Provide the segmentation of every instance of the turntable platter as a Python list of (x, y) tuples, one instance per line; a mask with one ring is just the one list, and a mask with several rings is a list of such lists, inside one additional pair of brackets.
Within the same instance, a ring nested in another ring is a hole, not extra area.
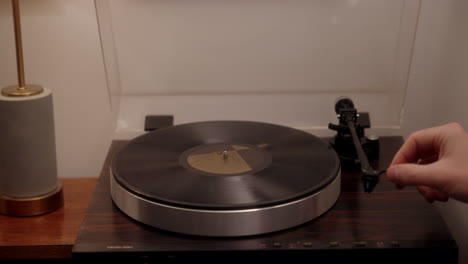
[[(137, 220), (154, 226), (172, 231), (200, 235), (228, 236), (247, 235), (274, 231), (305, 222), (321, 214), (334, 204), (339, 194), (340, 160), (328, 143), (306, 132), (283, 126), (264, 123), (241, 121), (213, 121), (179, 125), (154, 131), (136, 138), (118, 152), (111, 163), (112, 179), (112, 192), (114, 201), (120, 209)], [(245, 216), (255, 211), (257, 215), (280, 218), (294, 217), (295, 210), (310, 210), (314, 214), (306, 213), (286, 225), (284, 223), (262, 224), (268, 228), (262, 227), (247, 231), (239, 227), (239, 222), (257, 220)], [(189, 218), (182, 229), (173, 221), (182, 222), (181, 214)], [(237, 223), (238, 231), (226, 224), (232, 221)], [(220, 225), (219, 230), (212, 231), (214, 225)], [(156, 217), (153, 213), (164, 214)], [(324, 205), (316, 204), (324, 201)]]

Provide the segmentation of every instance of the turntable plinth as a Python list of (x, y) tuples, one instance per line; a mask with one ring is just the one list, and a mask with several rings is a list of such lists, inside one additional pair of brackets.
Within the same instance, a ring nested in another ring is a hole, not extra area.
[[(398, 191), (384, 177), (371, 195), (363, 192), (360, 173), (342, 172), (341, 193), (337, 202), (329, 211), (317, 218), (300, 226), (277, 232), (255, 236), (232, 238), (212, 238), (177, 234), (157, 229), (140, 223), (130, 218), (117, 209), (111, 199), (109, 183), (110, 163), (112, 155), (127, 142), (114, 140), (110, 150), (73, 251), (74, 257), (80, 260), (135, 261), (150, 263), (162, 261), (191, 261), (198, 260), (220, 262), (227, 260), (265, 259), (302, 260), (306, 258), (334, 263), (341, 260), (345, 263), (425, 263), (457, 263), (458, 248), (443, 220), (433, 206), (425, 202), (414, 187)], [(380, 160), (375, 168), (386, 168), (403, 141), (401, 137), (382, 137), (380, 143)]]

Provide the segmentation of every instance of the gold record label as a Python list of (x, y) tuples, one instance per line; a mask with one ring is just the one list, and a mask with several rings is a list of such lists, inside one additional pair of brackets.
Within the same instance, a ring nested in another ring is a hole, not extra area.
[(248, 171), (252, 170), (248, 163), (240, 156), (237, 150), (247, 149), (247, 147), (232, 145), (230, 146), (235, 150), (227, 150), (212, 152), (204, 154), (199, 154), (189, 155), (187, 159), (188, 164), (194, 168), (202, 171), (211, 173), (220, 174), (231, 174), (244, 173)]
[(212, 145), (204, 145), (196, 147), (186, 152), (182, 160), (182, 164), (187, 165), (192, 168), (205, 173), (225, 175), (228, 174), (242, 174), (258, 170), (260, 167), (264, 167), (271, 162), (271, 158), (268, 152), (256, 146), (241, 145), (235, 144), (214, 144)]

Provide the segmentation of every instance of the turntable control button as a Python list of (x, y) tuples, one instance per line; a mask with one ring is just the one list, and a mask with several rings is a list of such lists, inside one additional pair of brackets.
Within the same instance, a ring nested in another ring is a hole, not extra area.
[(367, 244), (367, 242), (363, 241), (356, 241), (358, 242), (353, 242), (353, 245), (357, 247), (365, 247)]
[(312, 242), (304, 242), (303, 245), (305, 247), (312, 247)]
[(330, 243), (329, 241), (329, 246), (332, 247), (337, 247), (341, 244), (337, 241), (331, 241)]
[(278, 242), (274, 242), (276, 243), (273, 243), (273, 247), (277, 248), (281, 248), (282, 246), (282, 244)]

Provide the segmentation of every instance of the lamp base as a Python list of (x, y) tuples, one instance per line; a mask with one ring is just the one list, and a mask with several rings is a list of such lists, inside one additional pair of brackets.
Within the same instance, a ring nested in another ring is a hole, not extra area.
[(14, 97), (20, 97), (31, 96), (39, 94), (43, 92), (44, 91), (43, 87), (42, 87), (38, 85), (26, 85), (25, 87), (21, 87), (14, 85), (10, 86), (8, 86), (2, 89), (1, 94), (5, 96)]
[(35, 197), (23, 198), (16, 198), (0, 195), (0, 213), (3, 214), (13, 216), (33, 216), (48, 213), (55, 210), (59, 208), (63, 205), (63, 189), (60, 182), (57, 187), (52, 191), (43, 195)]

